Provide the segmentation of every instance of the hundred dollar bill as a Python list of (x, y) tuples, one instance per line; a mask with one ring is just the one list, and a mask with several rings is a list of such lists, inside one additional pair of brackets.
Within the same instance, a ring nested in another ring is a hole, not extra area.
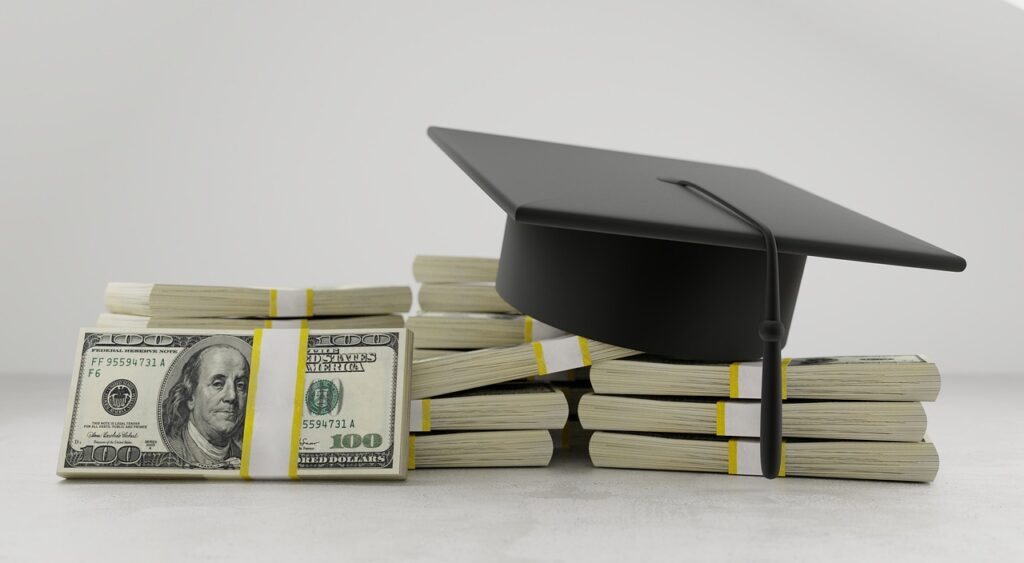
[(58, 470), (62, 477), (186, 477), (209, 478), (405, 478), (407, 464), (411, 334), (403, 329), (354, 329), (344, 330), (258, 329), (245, 331), (152, 329), (82, 329), (77, 346), (78, 359), (72, 379)]

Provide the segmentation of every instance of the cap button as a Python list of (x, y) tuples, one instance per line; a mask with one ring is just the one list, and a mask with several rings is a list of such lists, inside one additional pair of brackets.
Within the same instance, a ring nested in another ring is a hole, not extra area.
[(786, 327), (781, 321), (763, 321), (759, 328), (759, 334), (763, 342), (778, 342), (784, 339), (786, 332)]

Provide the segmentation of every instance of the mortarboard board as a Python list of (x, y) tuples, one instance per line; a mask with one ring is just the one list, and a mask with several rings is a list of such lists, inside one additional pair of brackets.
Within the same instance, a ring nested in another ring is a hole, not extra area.
[(730, 362), (763, 358), (765, 373), (762, 383), (762, 467), (766, 476), (775, 477), (779, 463), (781, 436), (781, 386), (778, 366), (791, 321), (807, 255), (959, 272), (966, 268), (965, 259), (756, 170), (589, 148), (450, 129), (431, 127), (427, 134), (508, 214), (497, 279), (497, 292), (519, 311), (564, 330), (603, 342), (678, 359)]

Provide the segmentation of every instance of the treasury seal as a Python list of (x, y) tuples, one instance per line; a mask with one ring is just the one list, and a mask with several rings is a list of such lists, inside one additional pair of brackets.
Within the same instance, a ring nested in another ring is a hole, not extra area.
[(340, 410), (340, 405), (342, 397), (341, 381), (334, 382), (323, 379), (317, 379), (311, 384), (306, 393), (305, 399), (307, 408), (312, 415), (326, 415), (337, 409)]
[(130, 381), (126, 379), (117, 379), (108, 384), (103, 392), (101, 401), (104, 409), (108, 414), (115, 416), (120, 416), (130, 412), (137, 402), (138, 394), (136, 386)]

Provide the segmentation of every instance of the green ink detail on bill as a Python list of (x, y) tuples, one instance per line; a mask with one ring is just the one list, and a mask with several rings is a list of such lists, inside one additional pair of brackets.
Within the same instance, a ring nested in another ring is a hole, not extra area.
[(319, 379), (312, 382), (307, 391), (305, 398), (307, 408), (312, 415), (328, 415), (340, 407), (342, 396), (341, 381), (335, 382), (323, 379)]

